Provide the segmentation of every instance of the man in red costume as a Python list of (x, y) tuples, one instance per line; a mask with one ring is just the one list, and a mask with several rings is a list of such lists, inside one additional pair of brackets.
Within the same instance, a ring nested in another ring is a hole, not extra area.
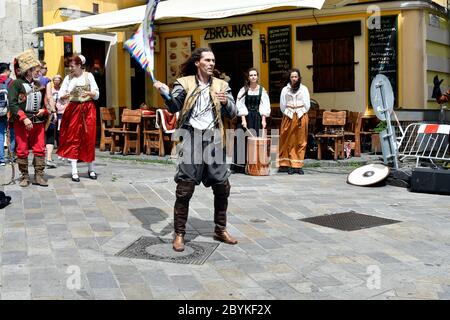
[(16, 139), (16, 148), (17, 162), (21, 173), (20, 182), (20, 187), (26, 187), (30, 185), (28, 169), (28, 161), (29, 149), (32, 149), (34, 156), (33, 163), (35, 171), (35, 180), (33, 183), (43, 186), (48, 186), (47, 182), (44, 178), (45, 160), (45, 139), (44, 128), (48, 112), (44, 105), (45, 89), (39, 85), (40, 63), (35, 56), (34, 51), (30, 49), (20, 54), (17, 58), (18, 64), (20, 68), (20, 76), (12, 83), (8, 93), (9, 105), (9, 110), (14, 123), (14, 128)]

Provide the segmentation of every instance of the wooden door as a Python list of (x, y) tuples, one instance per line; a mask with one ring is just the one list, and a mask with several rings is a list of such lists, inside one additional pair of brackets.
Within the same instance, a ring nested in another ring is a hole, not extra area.
[(217, 43), (211, 44), (211, 48), (215, 56), (216, 62), (215, 68), (221, 72), (225, 72), (231, 79), (229, 83), (235, 99), (240, 89), (244, 84), (246, 71), (253, 66), (252, 40), (244, 40), (240, 41), (234, 41)]
[(96, 106), (97, 114), (96, 124), (97, 132), (97, 143), (101, 142), (100, 141), (100, 132), (101, 128), (100, 109), (102, 107), (108, 107), (106, 101), (107, 94), (106, 79), (106, 70), (105, 65), (106, 53), (109, 43), (104, 41), (82, 38), (81, 41), (81, 53), (85, 56), (86, 60), (86, 71), (91, 72), (99, 88), (100, 95), (98, 100), (94, 101)]
[(145, 102), (145, 72), (140, 65), (135, 59), (131, 57), (130, 59), (131, 77), (131, 97), (132, 109), (138, 109), (141, 104)]

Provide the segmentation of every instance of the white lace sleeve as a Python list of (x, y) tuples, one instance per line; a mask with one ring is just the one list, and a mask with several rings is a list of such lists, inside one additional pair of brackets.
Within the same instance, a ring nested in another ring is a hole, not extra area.
[(245, 97), (244, 95), (245, 91), (245, 87), (241, 88), (237, 96), (236, 102), (237, 110), (237, 116), (247, 116), (248, 114), (248, 110), (246, 106), (245, 105)]
[(280, 109), (283, 113), (287, 106), (286, 98), (286, 94), (288, 89), (287, 87), (284, 87), (282, 90), (280, 97)]
[(64, 94), (69, 93), (69, 76), (66, 76), (63, 81), (60, 89), (61, 94), (59, 95), (66, 95)]
[(271, 112), (270, 99), (268, 95), (266, 90), (263, 87), (260, 104), (259, 111), (262, 117), (263, 116), (269, 117)]
[(305, 109), (305, 112), (308, 112), (310, 108), (310, 96), (308, 88), (305, 86), (303, 86), (303, 93)]
[(88, 73), (88, 79), (90, 84), (91, 90), (91, 91), (95, 92), (95, 97), (94, 95), (93, 99), (96, 100), (98, 99), (100, 95), (98, 86), (93, 75), (90, 73)]

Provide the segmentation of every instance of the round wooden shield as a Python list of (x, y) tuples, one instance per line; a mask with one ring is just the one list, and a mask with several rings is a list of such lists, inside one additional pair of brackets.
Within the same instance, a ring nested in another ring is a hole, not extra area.
[(349, 174), (347, 179), (348, 183), (359, 186), (367, 186), (375, 184), (382, 181), (388, 177), (389, 173), (389, 167), (381, 164), (370, 164), (358, 168), (354, 170)]

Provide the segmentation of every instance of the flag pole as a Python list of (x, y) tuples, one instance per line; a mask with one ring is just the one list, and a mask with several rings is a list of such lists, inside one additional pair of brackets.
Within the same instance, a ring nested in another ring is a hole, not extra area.
[[(148, 0), (144, 18), (136, 33), (129, 39), (125, 42), (124, 46), (128, 49), (130, 53), (137, 61), (150, 77), (153, 83), (158, 82), (155, 78), (153, 70), (154, 66), (154, 43), (155, 39), (154, 32), (154, 24), (157, 6), (160, 0)], [(168, 91), (164, 90), (159, 90), (160, 94), (167, 100), (170, 100), (170, 95)]]

